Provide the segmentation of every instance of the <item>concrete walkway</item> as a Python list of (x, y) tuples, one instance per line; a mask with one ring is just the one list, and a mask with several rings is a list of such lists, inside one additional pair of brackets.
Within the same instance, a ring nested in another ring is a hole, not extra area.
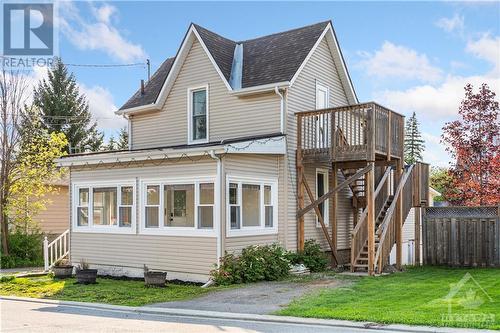
[(11, 275), (17, 275), (15, 276), (29, 274), (43, 273), (45, 268), (41, 267), (21, 267), (23, 268), (18, 268), (0, 269), (0, 276)]
[(216, 291), (192, 300), (168, 302), (148, 305), (151, 307), (186, 309), (225, 312), (256, 314), (269, 314), (279, 310), (290, 303), (294, 299), (319, 288), (334, 288), (347, 285), (347, 281), (338, 280), (332, 278), (311, 281), (306, 283), (288, 282), (269, 282), (255, 283), (236, 288), (224, 290)]

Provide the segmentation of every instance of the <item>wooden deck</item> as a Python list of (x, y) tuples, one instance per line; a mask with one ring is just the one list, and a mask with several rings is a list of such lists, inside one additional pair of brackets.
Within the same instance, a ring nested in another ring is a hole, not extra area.
[(303, 160), (327, 160), (333, 162), (360, 161), (374, 161), (378, 159), (401, 159), (403, 155), (404, 131), (404, 116), (373, 102), (348, 106), (295, 113), (297, 117), (298, 148), (301, 147)]

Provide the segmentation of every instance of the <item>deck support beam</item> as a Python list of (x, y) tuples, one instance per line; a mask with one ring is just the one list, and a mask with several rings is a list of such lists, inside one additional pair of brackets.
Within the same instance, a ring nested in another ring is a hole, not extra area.
[[(302, 117), (297, 117), (297, 142), (296, 159), (297, 181), (297, 198), (298, 210), (300, 211), (304, 209), (304, 192), (303, 179), (305, 178), (302, 152)], [(299, 252), (302, 252), (304, 249), (305, 238), (304, 231), (304, 216), (297, 216), (297, 247)]]
[[(338, 206), (337, 193), (335, 192), (332, 198), (332, 210), (330, 215), (331, 237), (333, 245), (337, 250), (337, 208)], [(329, 187), (334, 188), (338, 185), (338, 171), (336, 163), (332, 163), (332, 174), (330, 179), (330, 183)], [(337, 257), (337, 264), (339, 264)], [(332, 256), (333, 258), (333, 251)]]
[(375, 271), (375, 211), (374, 185), (374, 173), (375, 171), (373, 162), (369, 162), (370, 169), (366, 175), (366, 189), (365, 193), (367, 205), (367, 217), (368, 239), (368, 275), (374, 275)]
[[(396, 221), (395, 220), (396, 243), (396, 267), (399, 271), (402, 266), (402, 240), (403, 236), (402, 232), (403, 220), (403, 196), (401, 193), (397, 198), (395, 215)], [(400, 158), (397, 163), (396, 170), (396, 179), (398, 185), (402, 180), (403, 168), (403, 164)]]

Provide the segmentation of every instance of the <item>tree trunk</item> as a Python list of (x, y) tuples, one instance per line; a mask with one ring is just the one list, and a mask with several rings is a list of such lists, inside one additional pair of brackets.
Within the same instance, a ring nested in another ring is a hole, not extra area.
[(8, 217), (6, 213), (5, 207), (6, 203), (6, 199), (4, 196), (3, 190), (0, 196), (0, 218), (1, 232), (2, 254), (5, 255), (9, 255), (9, 247), (8, 226)]

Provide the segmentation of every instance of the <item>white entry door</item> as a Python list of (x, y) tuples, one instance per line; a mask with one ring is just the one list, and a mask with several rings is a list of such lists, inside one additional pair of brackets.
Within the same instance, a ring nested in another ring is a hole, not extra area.
[[(317, 148), (328, 148), (327, 128), (329, 120), (328, 114), (317, 115), (316, 122), (317, 122), (316, 127), (316, 132)], [(329, 88), (318, 83), (316, 85), (316, 109), (324, 109), (329, 107)]]

